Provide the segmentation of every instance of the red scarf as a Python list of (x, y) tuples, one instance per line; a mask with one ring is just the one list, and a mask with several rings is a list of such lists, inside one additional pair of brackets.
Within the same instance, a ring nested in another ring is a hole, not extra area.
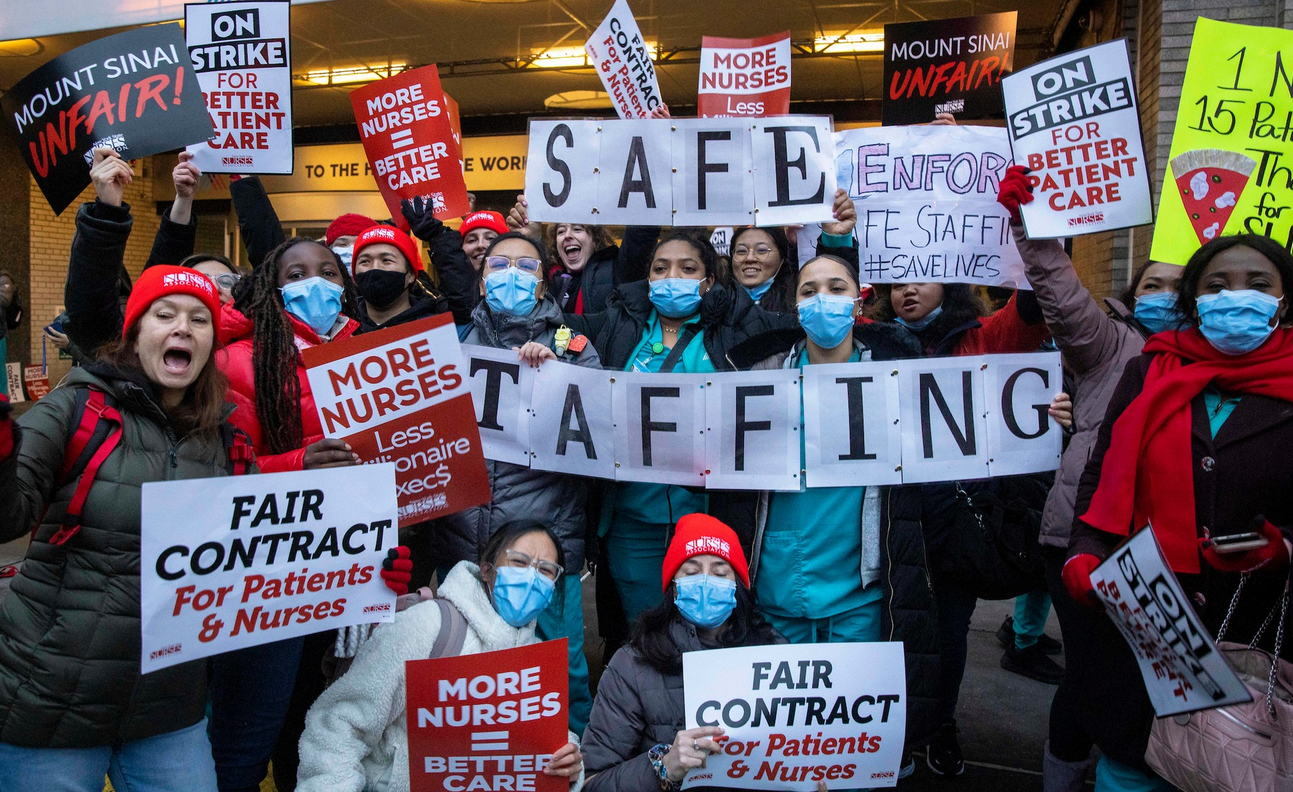
[(1148, 339), (1143, 351), (1157, 353), (1150, 363), (1142, 391), (1128, 406), (1113, 426), (1111, 444), (1103, 459), (1100, 482), (1087, 512), (1080, 518), (1090, 526), (1126, 537), (1132, 528), (1150, 522), (1170, 567), (1176, 572), (1199, 573), (1197, 520), (1194, 501), (1191, 401), (1212, 383), (1221, 391), (1256, 394), (1293, 402), (1293, 330), (1278, 327), (1267, 342), (1252, 352), (1232, 357), (1215, 349), (1197, 329), (1159, 333)]

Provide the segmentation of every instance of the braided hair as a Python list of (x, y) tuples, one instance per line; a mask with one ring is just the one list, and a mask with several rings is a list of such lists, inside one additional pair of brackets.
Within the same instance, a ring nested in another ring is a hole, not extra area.
[[(301, 387), (296, 371), (300, 361), (294, 332), (285, 309), (278, 281), (280, 259), (287, 251), (300, 244), (321, 244), (312, 239), (296, 236), (274, 248), (249, 277), (239, 280), (234, 297), (234, 308), (253, 322), (253, 365), (256, 417), (261, 426), (267, 452), (273, 454), (287, 453), (302, 446)], [(335, 253), (322, 245), (332, 255), (343, 278), (342, 313), (350, 317), (357, 316), (356, 292), (353, 281)]]

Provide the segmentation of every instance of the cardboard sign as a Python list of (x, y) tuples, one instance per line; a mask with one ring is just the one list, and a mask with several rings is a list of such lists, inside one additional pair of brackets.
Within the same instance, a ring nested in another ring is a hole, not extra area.
[(1166, 565), (1152, 529), (1146, 527), (1121, 546), (1091, 574), (1091, 581), (1109, 616), (1135, 654), (1156, 716), (1163, 717), (1252, 700), (1249, 692), (1221, 654), (1208, 631), (1194, 611), (1178, 580)]
[(691, 770), (683, 781), (683, 789), (720, 787), (750, 790), (816, 790), (820, 781), (833, 789), (895, 787), (904, 745), (907, 699), (903, 644), (896, 642), (756, 646), (683, 653), (683, 678), (687, 729), (718, 725), (725, 730), (722, 753), (709, 756), (704, 767)]
[(434, 216), (441, 219), (462, 216), (470, 210), (462, 169), (461, 145), (456, 142), (437, 68), (433, 64), (396, 75), (356, 89), (350, 95), (362, 142), (380, 190), (393, 218), (401, 220), (400, 200), (421, 196), (432, 205)]
[(621, 119), (647, 118), (662, 101), (657, 77), (649, 50), (626, 0), (616, 0), (605, 18), (584, 45), (589, 61), (600, 78)]
[(762, 226), (830, 220), (836, 180), (832, 119), (821, 116), (782, 116), (774, 119), (596, 120), (531, 120), (526, 187), (530, 219), (545, 222), (682, 225), (755, 224)]
[(442, 314), (422, 320), (306, 349), (302, 355), (325, 437), (345, 439), (365, 464), (394, 462), (398, 487), (399, 525), (404, 527), (490, 502), (491, 494), (462, 353), (450, 315)]
[(965, 119), (980, 118), (1001, 113), (1002, 105), (999, 83), (1012, 69), (1017, 11), (960, 18), (889, 24), (884, 25), (884, 45), (882, 122), (885, 126), (928, 123), (939, 113), (945, 112)]
[(23, 371), (23, 378), (28, 396), (35, 402), (47, 395), (51, 389), (46, 368), (41, 365), (26, 366)]
[(798, 490), (800, 486), (800, 461), (798, 452), (800, 429), (800, 390), (798, 369), (742, 372), (707, 375), (705, 420), (706, 434), (705, 471), (707, 486), (720, 489)]
[(1125, 40), (1120, 39), (1047, 60), (1005, 78), (1002, 83), (1014, 160), (1030, 168), (1035, 200), (1020, 209), (1028, 238), (1059, 238), (1152, 223), (1153, 209), (1131, 68)]
[(141, 667), (143, 674), (212, 655), (350, 625), (393, 620), (396, 596), (378, 576), (387, 551), (399, 544), (396, 517), (394, 465), (386, 464), (268, 474), (147, 483), (142, 487), (140, 572), (142, 637)]
[[(970, 283), (1029, 289), (1022, 261), (1015, 246), (1008, 211), (996, 201), (1000, 181), (1012, 159), (1005, 129), (971, 126), (913, 126), (846, 130), (835, 135), (837, 181), (854, 199), (858, 219), (855, 231), (860, 247), (860, 273), (863, 283), (929, 282)], [(799, 245), (801, 266), (815, 254), (811, 245)], [(816, 239), (820, 226), (809, 226), (799, 233), (802, 239)]]
[(1293, 49), (1293, 31), (1220, 22), (1199, 17), (1192, 40), (1150, 254), (1153, 260), (1184, 265), (1201, 244), (1226, 234), (1251, 233), (1268, 236), (1287, 248), (1293, 248), (1293, 184), (1287, 173), (1293, 158), (1293, 125), (1288, 121), (1293, 110), (1293, 79), (1288, 55)]
[(15, 362), (5, 363), (5, 371), (7, 387), (7, 391), (10, 401), (15, 403), (26, 401), (23, 390), (23, 379), (21, 370), (22, 366), (21, 363)]
[(565, 638), (505, 650), (454, 657), (405, 662), (409, 774), (411, 792), (461, 792), (465, 790), (531, 790), (535, 792), (567, 792), (570, 780), (542, 773), (554, 753), (568, 743), (568, 644)]
[(758, 117), (789, 114), (791, 79), (791, 60), (790, 31), (754, 39), (739, 39), (703, 36), (698, 95), (698, 112), (701, 117)]
[(293, 151), (291, 98), (290, 7), (288, 0), (260, 0), (253, 2), (196, 3), (185, 6), (185, 33), (191, 61), (216, 130), (210, 141), (190, 147), (196, 165), (205, 173), (231, 173), (290, 174), (293, 170)]
[(0, 97), (0, 107), (17, 133), (19, 148), (53, 212), (60, 214), (90, 183), (89, 170), (93, 147), (111, 147), (126, 159), (134, 159), (210, 139), (213, 129), (178, 23), (139, 28), (91, 42), (66, 53), (41, 66)]

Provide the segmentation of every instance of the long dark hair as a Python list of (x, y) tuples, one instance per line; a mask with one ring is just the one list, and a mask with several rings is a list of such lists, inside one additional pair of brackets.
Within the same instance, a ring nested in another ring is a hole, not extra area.
[(767, 234), (772, 240), (781, 262), (780, 268), (774, 276), (773, 284), (759, 303), (761, 307), (772, 312), (785, 313), (792, 311), (796, 304), (795, 294), (799, 267), (791, 256), (789, 242), (784, 230), (779, 227), (759, 227), (750, 226), (737, 229), (734, 233), (729, 248), (732, 253), (733, 268), (729, 274), (731, 282), (730, 287), (734, 289), (741, 288), (741, 284), (737, 281), (734, 270), (735, 264), (734, 253), (737, 243), (741, 236), (754, 231), (760, 231)]
[[(178, 437), (192, 435), (208, 440), (218, 438), (229, 381), (215, 363), (216, 353), (220, 346), (219, 341), (213, 334), (212, 347), (208, 359), (195, 380), (187, 389), (180, 403), (175, 408), (167, 409), (157, 400)], [(141, 379), (146, 379), (138, 353), (139, 324), (137, 320), (129, 329), (124, 339), (110, 342), (99, 350), (99, 359), (120, 371), (135, 374)]]
[(223, 255), (207, 253), (196, 253), (186, 257), (179, 262), (178, 266), (185, 268), (194, 268), (199, 264), (209, 261), (217, 263), (227, 268), (233, 275), (241, 275), (237, 268), (230, 259)]
[(301, 391), (296, 369), (300, 362), (293, 329), (285, 309), (278, 281), (280, 259), (289, 250), (299, 244), (314, 244), (324, 248), (336, 261), (343, 280), (342, 313), (352, 318), (358, 315), (354, 283), (336, 253), (312, 238), (294, 237), (274, 248), (250, 276), (238, 281), (233, 307), (253, 322), (253, 366), (256, 416), (260, 424), (267, 452), (273, 454), (285, 453), (301, 447), (303, 440), (300, 399)]
[(1269, 260), (1279, 273), (1283, 290), (1287, 293), (1293, 286), (1293, 255), (1278, 243), (1265, 236), (1253, 234), (1239, 234), (1231, 236), (1220, 237), (1205, 244), (1193, 254), (1183, 269), (1177, 292), (1177, 307), (1186, 317), (1195, 318), (1199, 284), (1203, 272), (1215, 256), (1234, 247), (1248, 247)]
[[(675, 584), (671, 582), (665, 593), (664, 602), (642, 613), (632, 627), (629, 643), (652, 668), (665, 675), (679, 674), (682, 670), (682, 651), (671, 637), (671, 627), (674, 621), (683, 618), (675, 603)], [(736, 607), (718, 636), (719, 648), (777, 643), (779, 637), (775, 629), (766, 621), (758, 610), (755, 595), (738, 579), (736, 585)]]
[[(944, 283), (943, 290), (942, 313), (930, 326), (920, 332), (920, 336), (924, 339), (942, 340), (953, 330), (971, 321), (985, 316), (987, 312), (982, 300), (970, 285), (961, 283)], [(902, 284), (880, 284), (875, 287), (877, 299), (870, 305), (870, 317), (877, 321), (894, 322), (896, 317), (891, 298), (893, 290)]]

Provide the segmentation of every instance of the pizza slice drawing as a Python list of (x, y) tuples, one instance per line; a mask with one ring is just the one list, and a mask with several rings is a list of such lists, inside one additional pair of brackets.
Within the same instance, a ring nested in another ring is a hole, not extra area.
[(1215, 149), (1198, 149), (1185, 152), (1173, 158), (1170, 164), (1187, 213), (1201, 245), (1216, 238), (1222, 233), (1257, 163), (1252, 159), (1238, 152)]

